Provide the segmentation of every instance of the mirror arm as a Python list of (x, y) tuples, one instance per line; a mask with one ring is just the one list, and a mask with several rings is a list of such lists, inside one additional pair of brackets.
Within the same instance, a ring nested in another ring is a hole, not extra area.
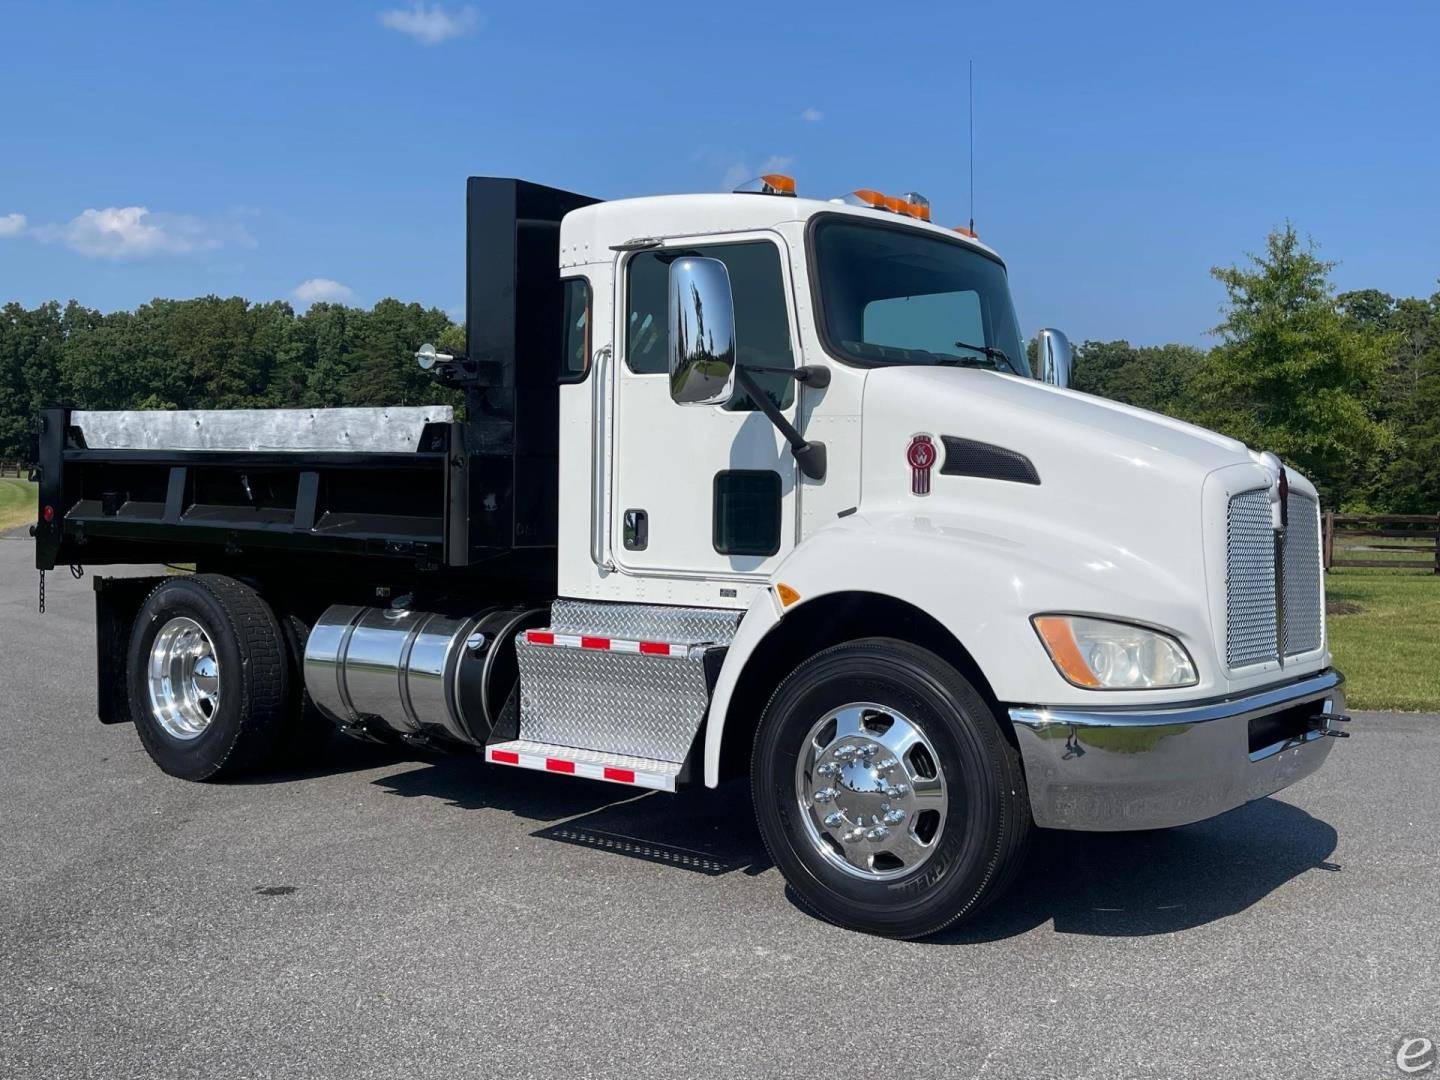
[(750, 370), (769, 370), (761, 368), (748, 370), (737, 363), (735, 370), (735, 379), (746, 391), (757, 406), (786, 439), (802, 473), (813, 480), (823, 480), (826, 472), (826, 455), (824, 443), (808, 443), (788, 420), (750, 374)]
[(807, 365), (796, 368), (788, 368), (753, 365), (748, 365), (748, 371), (793, 377), (796, 381), (816, 389), (823, 389), (829, 386), (831, 379), (830, 369), (822, 365)]

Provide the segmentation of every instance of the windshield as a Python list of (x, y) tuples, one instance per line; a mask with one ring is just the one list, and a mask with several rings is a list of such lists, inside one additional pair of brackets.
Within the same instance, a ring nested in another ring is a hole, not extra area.
[(902, 226), (857, 222), (845, 217), (829, 217), (817, 223), (814, 246), (826, 342), (844, 360), (865, 365), (900, 364), (947, 364), (988, 366), (1030, 377), (1030, 368), (1009, 294), (1006, 273), (1002, 263), (964, 245)]

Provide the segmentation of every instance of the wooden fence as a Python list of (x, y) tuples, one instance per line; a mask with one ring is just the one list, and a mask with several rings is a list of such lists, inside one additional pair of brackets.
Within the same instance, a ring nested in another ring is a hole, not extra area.
[(11, 476), (22, 478), (28, 477), (28, 467), (21, 462), (13, 461), (0, 461), (0, 477)]
[(1413, 515), (1337, 514), (1328, 511), (1324, 516), (1324, 568), (1365, 567), (1404, 570), (1424, 569), (1440, 575), (1440, 515)]

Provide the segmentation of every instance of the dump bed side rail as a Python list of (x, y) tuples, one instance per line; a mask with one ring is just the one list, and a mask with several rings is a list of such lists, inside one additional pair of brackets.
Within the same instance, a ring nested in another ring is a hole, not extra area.
[(177, 557), (153, 545), (287, 549), (307, 552), (397, 556), (452, 566), (467, 566), (471, 557), (468, 524), (469, 464), (464, 429), (448, 406), (367, 409), (134, 411), (116, 412), (45, 410), (41, 418), (39, 511), (36, 532), (36, 565), (43, 570), (65, 562), (95, 563), (145, 561), (138, 544), (152, 550), (151, 562)]

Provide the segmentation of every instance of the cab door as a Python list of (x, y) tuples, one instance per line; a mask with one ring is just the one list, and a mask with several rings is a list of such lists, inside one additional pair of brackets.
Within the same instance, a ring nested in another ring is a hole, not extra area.
[[(630, 253), (621, 260), (617, 277), (618, 348), (611, 509), (613, 557), (623, 573), (741, 580), (766, 578), (793, 547), (798, 516), (796, 466), (786, 441), (743, 390), (725, 406), (681, 406), (671, 400), (668, 373), (668, 271), (673, 259), (689, 254), (723, 261), (729, 274), (734, 307), (737, 363), (748, 368), (794, 369), (798, 350), (787, 255), (782, 238), (768, 231), (666, 242), (661, 246)], [(785, 374), (754, 372), (757, 383), (794, 423), (795, 379)]]

